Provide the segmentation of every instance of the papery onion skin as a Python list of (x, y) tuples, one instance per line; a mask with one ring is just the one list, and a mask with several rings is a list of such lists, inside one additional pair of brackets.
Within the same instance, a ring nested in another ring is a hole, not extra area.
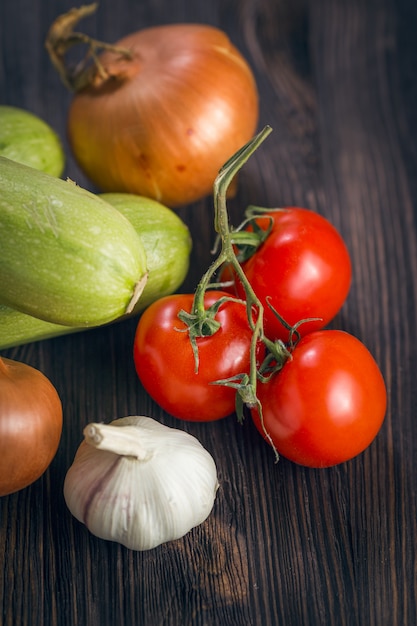
[(107, 50), (98, 58), (110, 76), (105, 80), (96, 73), (90, 84), (75, 95), (70, 107), (68, 119), (69, 142), (79, 166), (94, 184), (102, 191), (125, 191), (153, 198), (171, 207), (189, 204), (210, 194), (218, 170), (232, 155), (254, 135), (258, 120), (258, 92), (253, 74), (248, 64), (223, 31), (210, 26), (194, 24), (173, 24), (141, 30), (118, 41), (115, 46), (129, 50), (133, 56), (130, 60)]
[(0, 496), (4, 496), (18, 491), (30, 485), (44, 473), (52, 461), (57, 451), (61, 437), (63, 421), (62, 404), (57, 391), (47, 377), (38, 370), (26, 364), (0, 356)]

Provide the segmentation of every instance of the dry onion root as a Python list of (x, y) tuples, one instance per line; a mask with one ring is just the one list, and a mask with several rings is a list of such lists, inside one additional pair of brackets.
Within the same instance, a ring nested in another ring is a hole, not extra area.
[[(121, 39), (113, 47), (72, 31), (78, 20), (95, 10), (95, 5), (88, 5), (58, 18), (51, 28), (46, 43), (51, 58), (66, 85), (75, 91), (68, 118), (68, 134), (71, 147), (79, 166), (94, 184), (103, 191), (123, 191), (147, 196), (173, 207), (191, 203), (211, 193), (214, 180), (221, 166), (254, 135), (258, 120), (258, 92), (253, 74), (248, 64), (223, 31), (207, 25), (193, 24), (173, 24), (144, 29)], [(92, 65), (82, 64), (77, 73), (71, 74), (65, 64), (65, 54), (74, 43), (87, 44)], [(97, 56), (99, 48), (105, 50)]]

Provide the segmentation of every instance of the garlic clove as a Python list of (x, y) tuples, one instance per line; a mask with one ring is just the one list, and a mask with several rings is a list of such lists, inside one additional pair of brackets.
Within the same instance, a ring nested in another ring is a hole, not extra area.
[(79, 447), (64, 482), (64, 496), (70, 512), (95, 535), (101, 538), (118, 542), (133, 550), (147, 550), (168, 541), (180, 538), (207, 518), (212, 511), (218, 487), (217, 471), (214, 459), (195, 437), (181, 430), (168, 427), (148, 417), (142, 416), (131, 416), (115, 420), (109, 424), (89, 424), (84, 431), (85, 439)]

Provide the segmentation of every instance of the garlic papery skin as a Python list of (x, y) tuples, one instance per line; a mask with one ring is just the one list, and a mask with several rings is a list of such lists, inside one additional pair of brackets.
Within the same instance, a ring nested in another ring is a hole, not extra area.
[(133, 550), (147, 550), (183, 536), (206, 519), (212, 511), (218, 487), (217, 471), (214, 459), (196, 438), (184, 431), (166, 426), (149, 417), (141, 416), (131, 416), (117, 419), (108, 424), (90, 423), (84, 430), (84, 440), (79, 447), (64, 480), (64, 499), (73, 516), (85, 525), (91, 533), (100, 538), (117, 542)]

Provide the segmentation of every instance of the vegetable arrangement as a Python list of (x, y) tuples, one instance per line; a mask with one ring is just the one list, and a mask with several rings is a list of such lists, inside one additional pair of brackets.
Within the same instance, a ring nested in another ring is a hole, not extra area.
[[(276, 456), (309, 467), (327, 467), (350, 460), (367, 448), (379, 432), (385, 416), (387, 397), (384, 379), (372, 355), (357, 338), (341, 330), (324, 330), (343, 306), (349, 292), (352, 274), (349, 253), (339, 232), (323, 217), (299, 206), (276, 209), (247, 208), (242, 225), (230, 227), (226, 203), (241, 168), (272, 130), (268, 126), (254, 136), (258, 112), (257, 87), (247, 64), (222, 31), (202, 25), (172, 25), (140, 31), (110, 46), (73, 31), (79, 20), (97, 9), (95, 4), (71, 10), (53, 23), (45, 45), (64, 82), (76, 92), (67, 118), (70, 143), (81, 168), (100, 189), (97, 195), (59, 178), (64, 164), (57, 144), (54, 170), (45, 155), (57, 138), (45, 133), (45, 150), (36, 162), (32, 141), (7, 140), (7, 153), (0, 157), (0, 225), (2, 256), (0, 263), (0, 349), (113, 322), (141, 313), (133, 342), (133, 364), (144, 389), (167, 412), (181, 420), (214, 422), (235, 412), (240, 421), (248, 414)], [(219, 487), (214, 459), (194, 437), (143, 416), (130, 416), (105, 424), (89, 424), (65, 480), (64, 495), (69, 511), (96, 536), (119, 542), (134, 550), (146, 550), (180, 537), (209, 517)], [(44, 375), (28, 366), (0, 357), (0, 397), (2, 472), (0, 496), (12, 493), (34, 482), (49, 466), (58, 448), (62, 427), (62, 406), (56, 390)], [(194, 293), (176, 293), (187, 275), (192, 240), (186, 224), (168, 207), (191, 203), (211, 192), (213, 182), (217, 257), (203, 275)], [(64, 55), (76, 43), (86, 43), (93, 64), (82, 63), (74, 75), (65, 66)], [(1, 106), (0, 117), (37, 128), (35, 120)]]
[[(258, 117), (258, 95), (255, 81), (247, 62), (222, 31), (210, 26), (198, 24), (173, 24), (145, 29), (134, 33), (111, 45), (97, 41), (73, 31), (79, 20), (95, 11), (98, 4), (91, 4), (61, 15), (51, 27), (46, 43), (51, 59), (65, 83), (75, 94), (70, 108), (68, 120), (68, 136), (73, 153), (80, 167), (101, 191), (124, 191), (153, 198), (171, 207), (191, 203), (211, 193), (214, 178), (222, 164), (252, 136), (256, 129)], [(74, 73), (66, 67), (65, 54), (76, 44), (88, 45), (93, 65), (81, 62)]]

